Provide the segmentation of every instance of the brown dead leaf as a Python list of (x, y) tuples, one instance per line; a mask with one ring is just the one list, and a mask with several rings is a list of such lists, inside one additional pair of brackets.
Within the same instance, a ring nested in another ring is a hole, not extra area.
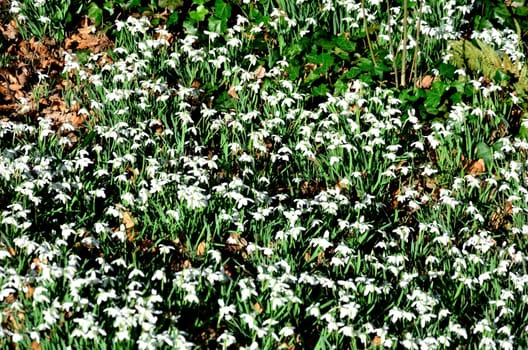
[(199, 256), (203, 256), (205, 254), (207, 245), (205, 241), (203, 241), (199, 243), (198, 246), (196, 250), (196, 255)]
[(226, 241), (226, 247), (228, 251), (233, 252), (231, 253), (237, 252), (245, 248), (248, 244), (246, 240), (237, 233), (230, 233), (228, 238)]
[(75, 112), (71, 112), (66, 114), (66, 119), (73, 127), (77, 129), (78, 128), (85, 122), (85, 118), (84, 118), (80, 116)]
[(156, 120), (152, 120), (149, 124), (149, 128), (153, 131), (154, 131), (156, 135), (160, 136), (163, 134), (164, 128), (163, 122), (159, 119), (154, 119)]
[(85, 17), (84, 21), (83, 19), (82, 27), (78, 28), (78, 34), (81, 35), (89, 35), (95, 33), (96, 29), (95, 30), (95, 26), (89, 24)]
[(513, 213), (513, 206), (511, 201), (507, 200), (505, 204), (504, 211), (505, 214), (511, 216)]
[(0, 26), (0, 30), (2, 35), (9, 41), (14, 41), (16, 40), (18, 36), (18, 32), (17, 27), (15, 20), (11, 20), (9, 23), (4, 26)]
[(12, 91), (10, 89), (10, 84), (5, 80), (3, 79), (7, 79), (4, 75), (0, 73), (0, 79), (4, 80), (5, 81), (0, 81), (0, 97), (1, 95), (3, 101), (8, 102), (14, 101), (14, 95)]
[(34, 340), (33, 340), (31, 344), (31, 350), (41, 350), (41, 347), (40, 343)]
[(3, 313), (4, 318), (3, 319), (2, 326), (6, 328), (15, 333), (23, 328), (25, 316), (23, 311), (19, 311), (16, 315), (14, 310), (8, 308), (4, 308)]
[(392, 194), (392, 198), (389, 205), (390, 210), (394, 210), (398, 208), (399, 207), (398, 196), (401, 194), (400, 189), (396, 189)]
[(63, 98), (63, 97), (58, 94), (53, 94), (53, 95), (49, 97), (50, 105), (52, 111), (68, 112), (68, 108)]
[(239, 96), (236, 91), (234, 86), (231, 86), (228, 91), (228, 95), (232, 97), (232, 98), (239, 99)]
[(122, 210), (121, 213), (122, 215), (121, 222), (125, 227), (126, 231), (131, 230), (133, 229), (135, 225), (135, 221), (130, 211)]
[(13, 304), (16, 300), (17, 299), (15, 294), (11, 293), (6, 297), (4, 298), (3, 302), (10, 304)]
[(9, 113), (16, 112), (17, 108), (17, 104), (10, 104), (6, 105), (0, 105), (0, 112), (3, 112), (3, 114), (7, 114)]
[(127, 237), (128, 242), (134, 242), (137, 238), (137, 231), (135, 228), (135, 223), (136, 221), (133, 216), (131, 212), (125, 209), (121, 210), (121, 224), (124, 225)]
[(16, 92), (22, 89), (24, 87), (20, 84), (16, 83), (17, 84), (10, 84), (9, 86), (9, 90), (11, 90), (11, 92)]
[[(129, 230), (131, 231), (125, 231), (127, 239), (127, 241), (132, 243), (133, 242), (136, 240), (137, 236), (137, 232), (133, 230)], [(112, 230), (114, 233), (120, 231), (120, 229), (116, 227)]]
[(313, 63), (307, 63), (304, 65), (304, 69), (308, 71), (314, 71), (317, 67), (317, 65)]
[(231, 264), (224, 264), (224, 273), (229, 277), (234, 279), (237, 277), (238, 273), (235, 267)]
[(372, 342), (373, 346), (377, 347), (381, 345), (382, 344), (381, 337), (377, 336), (374, 337)]
[(32, 298), (34, 291), (35, 288), (32, 286), (28, 284), (27, 286), (26, 284), (26, 288), (27, 290), (25, 294), (26, 299), (28, 299)]
[(255, 310), (258, 314), (261, 314), (263, 311), (263, 309), (261, 305), (257, 302), (253, 305)]
[(427, 177), (425, 178), (424, 187), (429, 190), (434, 190), (437, 186), (437, 182), (435, 178), (429, 177)]
[(432, 84), (434, 80), (434, 77), (430, 75), (426, 75), (426, 76), (420, 78), (420, 79), (416, 84), (417, 87), (420, 88), (427, 89), (431, 88)]
[(44, 58), (50, 55), (49, 49), (48, 48), (56, 45), (55, 41), (51, 40), (44, 42), (39, 41), (38, 42), (36, 38), (31, 38), (29, 42), (29, 46), (31, 51), (35, 58), (40, 58), (44, 57)]
[(15, 75), (14, 75), (10, 72), (6, 70), (2, 70), (2, 74), (9, 84), (10, 85), (18, 84), (18, 80)]
[(507, 225), (507, 220), (506, 220), (504, 211), (499, 208), (495, 208), (497, 209), (490, 215), (489, 222), (489, 226), (492, 230), (496, 231), (503, 227)]
[(358, 109), (360, 112), (363, 111), (363, 108), (358, 106), (359, 105), (354, 104), (350, 106), (349, 109), (352, 113), (354, 113), (358, 112)]
[(317, 265), (321, 265), (324, 262), (325, 254), (324, 252), (320, 252), (317, 257)]
[(46, 265), (47, 263), (46, 261), (42, 261), (38, 258), (35, 258), (32, 260), (31, 267), (37, 273), (41, 271), (41, 265)]
[(244, 31), (243, 36), (244, 38), (250, 41), (254, 40), (255, 38), (254, 34), (249, 34), (245, 32)]
[(18, 72), (16, 73), (16, 77), (19, 84), (19, 85), (24, 86), (25, 86), (28, 84), (30, 75), (31, 74), (27, 67), (23, 66), (22, 66)]
[(264, 78), (266, 73), (266, 69), (262, 66), (260, 66), (251, 74), (253, 75), (253, 79), (258, 80), (260, 80)]
[(469, 161), (468, 165), (466, 167), (466, 173), (470, 175), (477, 175), (482, 173), (486, 171), (485, 163), (483, 159), (479, 159), (475, 161)]
[(65, 39), (65, 49), (70, 50), (89, 50), (96, 54), (104, 51), (113, 45), (112, 41), (103, 33), (95, 33), (95, 27), (90, 25), (85, 20), (84, 26), (78, 29), (78, 33), (74, 34), (70, 37)]
[(128, 179), (133, 183), (135, 182), (135, 178), (139, 175), (139, 170), (136, 168), (132, 168), (131, 166), (127, 166), (125, 169), (126, 174)]

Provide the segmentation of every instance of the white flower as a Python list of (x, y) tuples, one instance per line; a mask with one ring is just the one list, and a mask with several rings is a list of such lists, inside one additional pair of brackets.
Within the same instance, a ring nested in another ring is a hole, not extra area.
[(231, 320), (233, 316), (232, 316), (236, 311), (235, 306), (233, 305), (226, 305), (224, 301), (220, 299), (219, 298), (218, 303), (220, 307), (219, 312), (219, 321), (223, 319), (227, 320), (227, 321)]
[(217, 338), (217, 342), (223, 345), (223, 349), (225, 349), (236, 343), (237, 341), (235, 337), (227, 331), (225, 331)]
[(38, 19), (38, 21), (44, 24), (47, 24), (51, 22), (51, 19), (49, 17), (41, 16)]
[(337, 163), (341, 161), (341, 157), (333, 156), (330, 157), (330, 162), (329, 162), (331, 166), (332, 166)]
[(3, 249), (1, 250), (0, 251), (0, 260), (5, 260), (6, 258), (10, 258), (12, 257), (8, 250), (4, 249)]
[(323, 249), (324, 250), (328, 249), (328, 248), (333, 246), (334, 245), (325, 238), (314, 238), (310, 240), (310, 245), (313, 247), (319, 247)]
[(154, 280), (159, 280), (163, 282), (166, 282), (166, 276), (165, 272), (161, 269), (157, 269), (154, 273), (151, 279)]

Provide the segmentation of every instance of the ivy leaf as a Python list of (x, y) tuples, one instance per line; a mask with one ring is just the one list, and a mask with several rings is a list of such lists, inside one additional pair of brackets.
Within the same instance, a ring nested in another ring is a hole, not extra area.
[(172, 25), (177, 24), (179, 19), (178, 12), (173, 12), (168, 18), (166, 24), (167, 27), (171, 27)]
[(487, 168), (489, 169), (493, 161), (493, 149), (486, 144), (487, 143), (481, 142), (476, 145), (476, 158), (479, 159), (483, 159), (485, 163)]
[(526, 6), (521, 6), (519, 7), (514, 7), (513, 10), (514, 14), (519, 17), (527, 17), (528, 15), (528, 7)]
[(215, 2), (214, 9), (214, 13), (215, 17), (220, 18), (218, 19), (226, 20), (230, 18), (231, 16), (231, 6), (222, 0), (216, 0)]
[(348, 53), (350, 53), (354, 51), (356, 47), (356, 43), (351, 41), (346, 38), (344, 34), (338, 37), (335, 41), (336, 46), (340, 49)]
[(98, 27), (102, 24), (103, 15), (103, 11), (95, 2), (91, 2), (87, 10), (87, 16), (94, 21), (95, 26)]
[(328, 85), (326, 84), (322, 84), (318, 86), (313, 88), (312, 92), (314, 96), (327, 96), (325, 95), (329, 92), (328, 89)]
[(208, 21), (208, 30), (211, 32), (217, 33), (221, 33), (223, 32), (225, 28), (224, 29), (225, 22), (222, 20), (215, 17), (211, 17)]
[(345, 93), (348, 89), (348, 84), (342, 80), (340, 78), (334, 85), (334, 93), (335, 95), (339, 95)]
[(170, 11), (174, 11), (174, 10), (183, 6), (183, 0), (158, 0), (158, 5), (160, 8), (167, 9)]
[(442, 63), (438, 66), (438, 70), (440, 74), (441, 75), (449, 79), (454, 79), (456, 69), (458, 68), (450, 64)]

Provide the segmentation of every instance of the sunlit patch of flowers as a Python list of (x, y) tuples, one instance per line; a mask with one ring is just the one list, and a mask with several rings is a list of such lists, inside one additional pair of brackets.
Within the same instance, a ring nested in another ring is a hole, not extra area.
[[(496, 137), (493, 147), (482, 147), (492, 138), (491, 130), (473, 133), (502, 113), (499, 104), (481, 106), (463, 102), (450, 105), (444, 119), (423, 120), (394, 91), (351, 78), (343, 93), (328, 93), (314, 101), (299, 80), (288, 79), (289, 60), (271, 44), (267, 52), (252, 48), (261, 33), (282, 38), (303, 38), (326, 21), (358, 31), (364, 18), (375, 21), (379, 2), (342, 1), (323, 1), (320, 17), (307, 2), (299, 1), (291, 8), (270, 10), (268, 23), (252, 23), (241, 14), (224, 33), (184, 33), (177, 37), (152, 25), (146, 17), (116, 21), (116, 46), (107, 53), (88, 56), (83, 63), (73, 54), (65, 54), (64, 73), (77, 78), (85, 93), (75, 96), (90, 121), (76, 141), (61, 135), (46, 118), (33, 125), (0, 120), (1, 145), (0, 185), (6, 196), (0, 200), (1, 239), (0, 244), (0, 303), (3, 309), (1, 336), (21, 346), (46, 341), (66, 347), (183, 348), (209, 347), (278, 348), (282, 346), (321, 347), (447, 348), (467, 344), (487, 348), (509, 348), (525, 344), (528, 328), (524, 323), (528, 277), (525, 271), (528, 200), (526, 142), (513, 136)], [(423, 14), (439, 14), (422, 23), (423, 34), (436, 40), (455, 39), (462, 15), (473, 5), (443, 0), (441, 11), (425, 4)], [(511, 32), (478, 34), (505, 40), (494, 42), (512, 56), (507, 40)], [(467, 88), (494, 97), (490, 85), (482, 86), (468, 77)], [(393, 7), (383, 31), (402, 20), (400, 9)], [(489, 153), (474, 153), (479, 147)]]

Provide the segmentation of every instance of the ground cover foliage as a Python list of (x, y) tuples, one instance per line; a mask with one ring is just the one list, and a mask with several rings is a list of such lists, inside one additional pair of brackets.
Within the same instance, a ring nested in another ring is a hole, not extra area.
[(520, 2), (438, 0), (434, 1), (172, 0), (146, 2), (117, 0), (109, 1), (1, 1), (2, 23), (0, 85), (0, 260), (0, 348), (64, 349), (69, 348), (335, 349), (382, 348), (432, 349), (521, 348), (528, 346), (527, 192), (526, 35), (528, 7)]

